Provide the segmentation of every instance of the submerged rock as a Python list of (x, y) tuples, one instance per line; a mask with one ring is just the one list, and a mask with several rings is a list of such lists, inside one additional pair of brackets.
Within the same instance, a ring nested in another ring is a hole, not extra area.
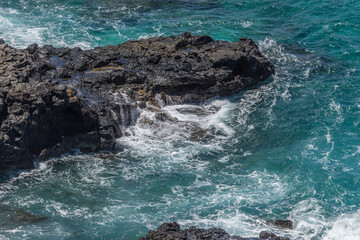
[(49, 217), (47, 216), (34, 214), (21, 209), (17, 209), (1, 206), (0, 207), (0, 226), (5, 226), (3, 225), (12, 226), (16, 226), (25, 224), (29, 224), (43, 222), (49, 219)]
[(278, 227), (283, 228), (293, 229), (293, 222), (290, 220), (277, 220), (275, 221), (268, 221), (268, 223), (272, 224)]
[[(23, 50), (12, 48), (0, 40), (0, 169), (25, 169), (33, 167), (34, 162), (57, 156), (76, 148), (84, 152), (88, 151), (111, 150), (115, 145), (115, 139), (121, 137), (123, 129), (136, 123), (139, 114), (138, 109), (151, 105), (161, 108), (166, 105), (186, 103), (198, 103), (214, 96), (227, 96), (264, 81), (274, 73), (273, 65), (262, 55), (254, 42), (249, 39), (242, 39), (234, 43), (213, 40), (210, 36), (193, 36), (189, 33), (177, 36), (152, 38), (126, 42), (115, 46), (107, 46), (84, 51), (79, 48), (55, 48), (49, 45), (41, 47), (34, 44)], [(159, 114), (159, 118), (164, 119), (165, 115)]]
[(203, 229), (199, 229), (193, 226), (187, 229), (181, 230), (179, 224), (175, 222), (171, 222), (169, 223), (165, 223), (160, 226), (156, 231), (149, 231), (146, 237), (139, 238), (139, 240), (200, 240), (262, 240), (266, 239), (279, 240), (290, 240), (289, 238), (283, 237), (279, 237), (274, 234), (269, 234), (266, 232), (260, 232), (260, 238), (255, 237), (253, 238), (245, 238), (238, 236), (232, 236), (225, 231), (224, 229), (218, 228)]
[(26, 223), (32, 223), (41, 222), (47, 220), (48, 218), (47, 216), (37, 215), (35, 215), (31, 213), (21, 210), (17, 210), (11, 215), (11, 219), (14, 221), (16, 221)]

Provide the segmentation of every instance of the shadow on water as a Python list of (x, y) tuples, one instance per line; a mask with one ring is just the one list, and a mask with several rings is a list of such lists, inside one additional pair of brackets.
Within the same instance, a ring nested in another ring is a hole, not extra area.
[(0, 206), (0, 229), (3, 228), (8, 229), (14, 227), (14, 228), (22, 225), (39, 223), (42, 222), (46, 221), (50, 218), (49, 217), (44, 215), (37, 215), (29, 212), (22, 209), (13, 208), (6, 206)]
[[(10, 171), (10, 170), (8, 171), (0, 170), (0, 184), (6, 183), (9, 180), (20, 175), (23, 172), (27, 172), (23, 170), (18, 170)], [(1, 205), (0, 207), (1, 209)]]

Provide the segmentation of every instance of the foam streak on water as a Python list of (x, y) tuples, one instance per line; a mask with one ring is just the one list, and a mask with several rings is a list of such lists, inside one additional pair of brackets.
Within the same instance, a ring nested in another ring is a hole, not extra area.
[(360, 217), (359, 212), (357, 212), (352, 214), (342, 215), (337, 218), (332, 225), (331, 229), (327, 231), (324, 237), (324, 239), (329, 240), (334, 240), (338, 239), (349, 240), (358, 239), (360, 235), (360, 231), (358, 221)]
[[(214, 98), (198, 105), (182, 105), (166, 106), (161, 110), (151, 106), (133, 111), (137, 123), (129, 121), (123, 129), (124, 137), (118, 140), (119, 153), (76, 154), (68, 155), (40, 164), (38, 169), (26, 172), (0, 172), (0, 239), (136, 239), (166, 221), (178, 221), (182, 226), (222, 227), (232, 234), (255, 236), (264, 229), (294, 239), (325, 240), (340, 239), (359, 239), (360, 166), (359, 155), (360, 91), (359, 40), (360, 32), (359, 3), (355, 1), (239, 1), (231, 0), (209, 1), (198, 0), (164, 1), (136, 1), (52, 0), (47, 1), (5, 0), (0, 2), (0, 36), (13, 46), (24, 47), (34, 42), (63, 46), (88, 48), (146, 37), (177, 34), (187, 31), (197, 34), (210, 34), (214, 39), (236, 41), (240, 36), (254, 39), (263, 53), (275, 66), (276, 74), (265, 83), (227, 98)], [(295, 222), (294, 230), (286, 230), (267, 225), (266, 220), (291, 219)], [(46, 220), (36, 221), (38, 216), (47, 216)]]

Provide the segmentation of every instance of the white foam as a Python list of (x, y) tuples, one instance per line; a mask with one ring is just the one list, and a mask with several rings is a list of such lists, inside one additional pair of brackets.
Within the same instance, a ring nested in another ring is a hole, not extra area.
[[(260, 47), (268, 57), (277, 62), (278, 69), (272, 83), (244, 92), (240, 99), (212, 99), (199, 106), (189, 105), (166, 106), (162, 109), (141, 109), (138, 121), (124, 130), (125, 135), (119, 140), (119, 144), (125, 146), (125, 150), (118, 155), (120, 160), (116, 163), (118, 168), (114, 170), (103, 164), (101, 160), (87, 156), (77, 159), (63, 157), (61, 161), (80, 161), (71, 166), (76, 169), (76, 181), (78, 185), (70, 178), (70, 169), (63, 169), (60, 174), (52, 171), (53, 162), (41, 163), (39, 169), (23, 174), (18, 178), (37, 175), (36, 180), (49, 175), (55, 179), (61, 176), (73, 191), (81, 192), (85, 196), (91, 194), (91, 189), (81, 188), (85, 185), (100, 185), (108, 188), (115, 184), (111, 177), (102, 177), (103, 173), (113, 172), (125, 180), (135, 180), (156, 174), (163, 175), (185, 171), (196, 176), (191, 184), (171, 186), (172, 195), (164, 194), (159, 202), (148, 202), (146, 207), (156, 207), (165, 211), (162, 217), (171, 219), (180, 216), (177, 220), (184, 225), (195, 225), (206, 228), (216, 226), (224, 228), (230, 233), (245, 236), (256, 236), (261, 230), (269, 229), (279, 235), (287, 235), (295, 239), (317, 239), (327, 226), (329, 230), (325, 233), (328, 239), (335, 239), (337, 232), (354, 229), (359, 215), (344, 215), (331, 224), (324, 216), (324, 210), (318, 200), (308, 199), (293, 205), (289, 218), (295, 222), (295, 229), (290, 232), (270, 227), (256, 213), (252, 214), (242, 210), (242, 207), (273, 216), (272, 209), (281, 209), (282, 200), (286, 199), (294, 189), (297, 179), (287, 179), (287, 177), (259, 170), (248, 173), (239, 173), (242, 168), (241, 161), (235, 163), (232, 155), (228, 153), (213, 161), (206, 161), (197, 156), (203, 153), (223, 153), (228, 140), (235, 141), (234, 136), (236, 132), (232, 120), (247, 134), (258, 128), (257, 123), (250, 121), (252, 113), (259, 111), (259, 104), (268, 104), (264, 108), (269, 126), (275, 117), (273, 109), (282, 101), (290, 101), (292, 97), (290, 89), (297, 86), (291, 82), (288, 66), (299, 68), (303, 73), (303, 80), (307, 79), (310, 71), (305, 61), (287, 52), (273, 40), (268, 39), (260, 43)], [(115, 219), (140, 223), (154, 229), (151, 217), (145, 213), (139, 213), (126, 216), (119, 214), (119, 212), (139, 210), (142, 206), (116, 199), (110, 199), (115, 206), (103, 207), (103, 213), (92, 213), (87, 207), (71, 206), (61, 202), (51, 201), (47, 204), (47, 211), (65, 218), (82, 218), (87, 219), (106, 214), (106, 219), (98, 224), (104, 225)], [(334, 146), (329, 127), (327, 132), (318, 137), (332, 147), (324, 158), (328, 158)], [(184, 216), (167, 209), (172, 206), (191, 207), (190, 216)], [(315, 142), (311, 142), (304, 148), (304, 154), (310, 154), (319, 150)], [(246, 149), (241, 151), (243, 157), (251, 157), (253, 153)], [(218, 172), (209, 172), (212, 163), (219, 165)], [(230, 173), (220, 170), (223, 165), (237, 173)], [(158, 120), (158, 113), (164, 114), (164, 120)], [(211, 188), (204, 194), (200, 193), (203, 188)], [(269, 206), (273, 206), (265, 210), (257, 206)], [(199, 193), (195, 199), (190, 196)], [(198, 135), (198, 139), (194, 139), (194, 133)], [(33, 200), (27, 204), (37, 204)], [(334, 112), (338, 109), (335, 103)], [(352, 237), (359, 235), (348, 235)]]
[(356, 146), (356, 150), (350, 155), (352, 157), (360, 154), (360, 146)]
[(237, 107), (238, 115), (238, 123), (243, 126), (247, 126), (251, 124), (248, 120), (251, 114), (259, 110), (259, 104), (265, 102), (267, 106), (263, 108), (266, 112), (267, 118), (266, 127), (271, 126), (276, 117), (273, 110), (281, 102), (290, 102), (292, 97), (290, 89), (300, 87), (301, 83), (292, 81), (293, 77), (293, 69), (295, 68), (302, 73), (298, 76), (303, 80), (307, 80), (309, 76), (311, 69), (315, 67), (314, 63), (299, 57), (286, 51), (282, 46), (278, 44), (273, 39), (267, 38), (263, 41), (260, 41), (258, 45), (262, 53), (273, 62), (276, 67), (275, 75), (273, 77), (274, 81), (270, 83), (263, 85), (256, 89), (246, 91), (240, 99)]
[(323, 239), (326, 240), (356, 240), (360, 239), (360, 211), (357, 212), (352, 214), (344, 214), (338, 217), (331, 225), (330, 229), (326, 231), (325, 235)]
[[(234, 184), (218, 184), (215, 191), (211, 191), (206, 195), (197, 196), (196, 202), (192, 204), (191, 219), (180, 220), (180, 224), (186, 226), (194, 225), (202, 228), (219, 227), (226, 229), (231, 234), (245, 236), (255, 236), (265, 229), (269, 229), (279, 235), (289, 235), (289, 233), (283, 230), (274, 228), (268, 225), (265, 220), (260, 218), (255, 213), (254, 215), (243, 210), (251, 208), (258, 210), (255, 206), (266, 204), (277, 201), (285, 196), (287, 187), (280, 183), (279, 179), (276, 175), (263, 172), (253, 172), (250, 174), (241, 176), (237, 175), (233, 176), (225, 173), (226, 177), (228, 183), (232, 182)], [(199, 187), (203, 186), (200, 181), (200, 184), (192, 185), (188, 187), (177, 186), (174, 192), (177, 196), (175, 201), (179, 201), (179, 204), (183, 204), (187, 196), (183, 194), (185, 190), (192, 191)], [(202, 214), (205, 210), (210, 212), (205, 216)], [(213, 181), (210, 185), (207, 180), (205, 185), (213, 186)], [(270, 193), (276, 192), (280, 195), (270, 194)], [(264, 181), (260, 180), (264, 177)]]
[(47, 28), (41, 27), (34, 27), (22, 25), (17, 23), (13, 23), (12, 19), (8, 17), (0, 15), (0, 33), (6, 42), (12, 46), (21, 48), (29, 45), (32, 43), (36, 42), (43, 43), (43, 35)]
[[(21, 13), (17, 10), (12, 8), (0, 9), (0, 36), (9, 44), (14, 47), (21, 48), (25, 48), (29, 45), (36, 42), (40, 45), (50, 44), (59, 47), (80, 47), (84, 49), (88, 49), (97, 45), (96, 42), (101, 39), (89, 34), (90, 27), (80, 26), (79, 23), (72, 19), (71, 13), (69, 13), (62, 5), (55, 5), (53, 11), (48, 12), (46, 15), (50, 17), (59, 19), (59, 22), (63, 20), (72, 22), (73, 26), (72, 27), (74, 31), (65, 30), (57, 25), (55, 25), (49, 20), (42, 20), (49, 22), (45, 25), (30, 16), (31, 13)], [(24, 2), (22, 5), (25, 10), (30, 3)], [(43, 11), (41, 4), (38, 8)], [(20, 13), (24, 15), (19, 18)]]
[(309, 150), (315, 150), (315, 151), (319, 150), (319, 148), (314, 146), (313, 144), (308, 144), (307, 147)]
[(290, 213), (290, 217), (289, 218), (295, 222), (294, 230), (293, 228), (292, 232), (292, 236), (294, 236), (294, 239), (305, 239), (303, 240), (317, 239), (319, 235), (323, 232), (325, 225), (326, 227), (327, 222), (324, 216), (324, 210), (321, 206), (319, 200), (313, 198), (309, 198), (300, 202), (295, 205)]
[[(228, 121), (228, 115), (233, 110), (235, 105), (227, 100), (213, 100), (201, 106), (187, 105), (166, 106), (160, 110), (150, 106), (150, 110), (139, 110), (140, 116), (135, 126), (131, 126), (125, 131), (125, 136), (119, 139), (119, 143), (124, 145), (136, 147), (147, 147), (158, 148), (157, 144), (161, 144), (160, 149), (163, 149), (164, 139), (169, 149), (177, 150), (172, 148), (172, 144), (178, 141), (184, 141), (189, 143), (198, 141), (207, 136), (211, 135), (216, 138), (229, 138), (235, 133)], [(159, 115), (165, 120), (158, 119)], [(152, 145), (149, 145), (149, 140)]]
[(327, 133), (325, 136), (327, 143), (331, 143), (332, 139), (331, 133), (330, 132), (330, 128), (326, 127)]
[(169, 123), (163, 123), (153, 128), (143, 128), (138, 124), (132, 127), (131, 127), (133, 135), (124, 137), (119, 139), (119, 143), (127, 146), (127, 151), (130, 151), (132, 156), (138, 159), (144, 159), (137, 166), (125, 164), (123, 171), (125, 179), (136, 179), (143, 175), (151, 174), (161, 172), (169, 172), (178, 171), (181, 169), (195, 170), (197, 172), (201, 172), (206, 170), (210, 162), (198, 160), (192, 157), (202, 151), (208, 152), (209, 150), (214, 151), (220, 151), (223, 149), (216, 142), (213, 144), (202, 144), (195, 142), (186, 140), (186, 138), (190, 136), (189, 133), (184, 133), (181, 131), (189, 131), (182, 125), (179, 126), (171, 122)]
[(340, 123), (344, 122), (344, 119), (342, 115), (343, 110), (342, 109), (340, 104), (335, 102), (333, 99), (329, 105), (330, 109), (330, 110), (334, 112), (337, 115), (336, 120), (339, 124)]
[(164, 33), (157, 31), (152, 33), (146, 34), (142, 34), (138, 37), (139, 41), (141, 39), (146, 39), (154, 37), (159, 37), (164, 35)]
[(252, 26), (253, 24), (253, 22), (249, 21), (241, 21), (241, 23), (240, 23), (243, 28), (248, 28)]
[(10, 240), (10, 238), (5, 237), (5, 236), (0, 234), (0, 239), (3, 240)]

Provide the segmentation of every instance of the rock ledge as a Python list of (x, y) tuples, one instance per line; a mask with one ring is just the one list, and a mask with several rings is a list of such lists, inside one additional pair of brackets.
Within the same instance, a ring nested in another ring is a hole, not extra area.
[(228, 96), (264, 81), (274, 73), (273, 65), (262, 55), (254, 42), (249, 39), (242, 39), (234, 43), (213, 40), (210, 36), (194, 36), (189, 33), (177, 36), (152, 38), (126, 42), (115, 46), (107, 46), (84, 51), (79, 48), (56, 48), (52, 46), (38, 47), (35, 43), (26, 49), (15, 49), (0, 40), (0, 169), (26, 169), (34, 167), (34, 162), (60, 155), (73, 149), (79, 149), (83, 152), (114, 148), (114, 140), (122, 136), (122, 129), (135, 124), (139, 114), (138, 109), (152, 105), (160, 108), (165, 105), (187, 103), (198, 103), (214, 96)]
[(145, 238), (143, 236), (138, 240), (200, 240), (265, 240), (263, 239), (272, 240), (291, 240), (286, 237), (279, 237), (272, 233), (268, 233), (264, 231), (260, 233), (259, 237), (249, 238), (245, 238), (238, 236), (232, 236), (227, 233), (224, 229), (219, 228), (201, 229), (191, 226), (190, 228), (183, 230), (180, 229), (180, 225), (175, 222), (165, 223), (160, 226), (156, 231), (150, 231)]

